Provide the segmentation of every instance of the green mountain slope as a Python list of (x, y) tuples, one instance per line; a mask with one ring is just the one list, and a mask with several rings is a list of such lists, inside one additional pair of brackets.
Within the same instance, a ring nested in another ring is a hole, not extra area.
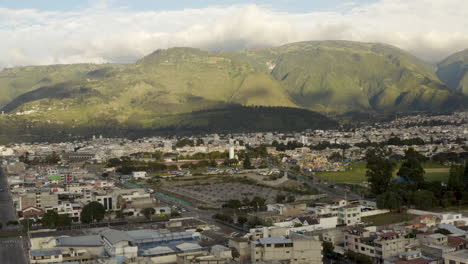
[(62, 65), (40, 66), (30, 66), (5, 69), (0, 72), (0, 107), (6, 104), (18, 96), (22, 94), (44, 86), (48, 86), (63, 82), (79, 79), (85, 77), (87, 73), (92, 74), (98, 72), (110, 67), (117, 67), (117, 64), (107, 64), (103, 65), (89, 64), (76, 64), (72, 65)]
[(452, 96), (451, 91), (440, 82), (433, 72), (434, 67), (397, 48), (383, 44), (361, 43), (342, 41), (322, 41), (295, 43), (266, 50), (255, 50), (241, 51), (240, 53), (268, 66), (265, 70), (270, 70), (272, 75), (286, 90), (296, 104), (301, 107), (325, 113), (342, 113), (350, 111), (365, 111), (374, 110), (380, 112), (426, 110), (435, 110), (444, 108), (451, 102), (457, 99)]
[(451, 88), (455, 90), (459, 91), (468, 96), (468, 49), (465, 50), (457, 53), (450, 56), (438, 64), (437, 74), (440, 79), (444, 82)]
[[(85, 64), (14, 68), (0, 72), (0, 104), (6, 113), (0, 120), (0, 124), (19, 124), (18, 129), (26, 127), (42, 129), (51, 125), (65, 131), (69, 128), (91, 132), (98, 130), (113, 128), (149, 131), (180, 128), (205, 131), (210, 127), (237, 127), (261, 130), (287, 127), (292, 130), (307, 127), (317, 127), (321, 123), (329, 127), (331, 123), (324, 117), (308, 111), (316, 111), (331, 115), (352, 112), (388, 113), (398, 111), (433, 111), (446, 110), (467, 102), (458, 93), (444, 85), (436, 76), (434, 67), (397, 48), (388, 45), (342, 41), (320, 41), (295, 43), (275, 48), (246, 50), (226, 53), (212, 52), (189, 48), (174, 48), (156, 51), (133, 64), (120, 65), (116, 64), (97, 65)], [(279, 110), (266, 113), (256, 106), (274, 107)], [(286, 118), (277, 111), (285, 111), (294, 122), (285, 122)], [(248, 123), (233, 117), (233, 113), (242, 115)], [(231, 108), (245, 105), (248, 110), (240, 111)], [(308, 110), (304, 112), (290, 111), (294, 108)], [(303, 119), (304, 113), (309, 113), (310, 119)], [(227, 117), (231, 120), (230, 126), (225, 121)]]

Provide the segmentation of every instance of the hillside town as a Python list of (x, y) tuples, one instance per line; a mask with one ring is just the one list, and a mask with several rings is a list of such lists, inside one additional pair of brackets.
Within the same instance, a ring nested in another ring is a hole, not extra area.
[[(423, 115), (399, 117), (391, 121), (356, 127), (349, 126), (336, 130), (318, 130), (286, 133), (272, 132), (196, 135), (185, 137), (150, 137), (138, 139), (108, 138), (98, 135), (83, 141), (51, 143), (44, 142), (16, 143), (0, 146), (1, 169), (0, 173), (1, 231), (7, 235), (0, 243), (18, 243), (25, 250), (16, 257), (26, 259), (28, 263), (140, 263), (147, 264), (158, 263), (370, 263), (403, 264), (468, 263), (468, 211), (467, 202), (468, 112), (459, 112), (448, 115)], [(387, 189), (381, 191), (369, 175), (380, 168), (370, 166), (375, 159), (376, 164), (392, 164)], [(425, 179), (411, 178), (415, 170), (405, 173), (404, 166), (412, 166), (415, 157)], [(410, 198), (396, 192), (404, 186), (415, 187)], [(385, 149), (385, 159), (377, 160), (379, 149)], [(437, 188), (449, 190), (438, 199)], [(456, 183), (458, 169), (462, 178)]]

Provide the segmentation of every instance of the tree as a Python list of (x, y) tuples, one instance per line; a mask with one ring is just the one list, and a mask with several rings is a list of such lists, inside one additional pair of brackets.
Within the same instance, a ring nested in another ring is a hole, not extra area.
[(424, 176), (425, 172), (421, 165), (421, 158), (419, 153), (414, 150), (415, 149), (409, 148), (405, 153), (405, 160), (397, 173), (397, 175), (406, 181), (406, 182), (419, 188), (423, 185), (424, 181)]
[(118, 210), (116, 213), (116, 218), (120, 219), (124, 219), (125, 217), (125, 213), (124, 215), (123, 210)]
[(462, 166), (452, 165), (450, 169), (450, 171), (448, 181), (448, 186), (449, 190), (456, 191), (460, 191), (464, 189), (465, 188), (464, 177), (465, 168)]
[(376, 196), (385, 192), (388, 190), (390, 182), (392, 178), (392, 173), (395, 168), (396, 164), (388, 159), (389, 152), (383, 149), (378, 148), (369, 150), (366, 154), (367, 165), (366, 166), (366, 176), (371, 186), (371, 192)]
[(277, 198), (275, 199), (277, 203), (281, 203), (285, 201), (286, 197), (285, 195), (279, 194), (275, 197)]
[(241, 201), (237, 200), (228, 200), (224, 205), (223, 203), (223, 207), (227, 208), (238, 209), (241, 207), (242, 207), (242, 205)]
[(402, 197), (396, 192), (392, 191), (388, 191), (386, 192), (381, 194), (377, 196), (377, 204), (378, 208), (385, 209), (394, 210), (398, 210), (402, 207), (403, 203)]
[(291, 196), (293, 195), (289, 196), (288, 195), (287, 201), (288, 203), (292, 203), (295, 202), (295, 198), (296, 200), (295, 196)]
[(244, 216), (239, 216), (237, 220), (238, 224), (242, 226), (246, 223), (247, 223), (248, 219)]
[(433, 207), (436, 203), (437, 201), (433, 193), (427, 190), (418, 190), (413, 193), (413, 204), (416, 208), (426, 210), (424, 209), (429, 209)]
[(105, 213), (105, 209), (103, 205), (98, 202), (95, 202), (95, 201), (90, 203), (83, 207), (81, 214), (81, 221), (84, 223), (91, 223), (95, 221), (100, 221), (104, 219)]
[(251, 200), (250, 204), (251, 206), (256, 208), (258, 210), (262, 210), (264, 209), (266, 200), (258, 196), (256, 196)]
[(204, 145), (204, 140), (202, 138), (198, 138), (196, 142), (196, 144), (197, 146)]
[(147, 219), (151, 219), (152, 215), (154, 215), (156, 212), (157, 211), (153, 208), (145, 208), (141, 210), (141, 212)]
[(329, 256), (333, 255), (334, 253), (334, 247), (332, 243), (331, 242), (323, 241), (322, 243), (323, 253), (324, 255)]
[(250, 169), (252, 167), (250, 159), (248, 155), (245, 155), (245, 157), (243, 163), (243, 168), (246, 169)]
[(373, 262), (371, 258), (365, 255), (358, 253), (356, 253), (350, 250), (348, 250), (345, 255), (346, 259), (350, 260), (353, 262), (351, 263), (362, 264), (372, 264)]
[(54, 210), (50, 210), (45, 213), (42, 218), (42, 225), (46, 227), (50, 227), (67, 226), (71, 225), (72, 221), (71, 217), (65, 214), (59, 214), (55, 211)]

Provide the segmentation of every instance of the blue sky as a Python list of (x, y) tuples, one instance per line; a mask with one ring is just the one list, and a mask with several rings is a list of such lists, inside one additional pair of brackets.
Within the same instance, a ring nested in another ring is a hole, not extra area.
[(0, 7), (16, 9), (27, 9), (32, 8), (45, 11), (72, 11), (89, 7), (94, 5), (98, 2), (105, 3), (110, 7), (125, 7), (131, 10), (139, 11), (146, 10), (177, 10), (189, 8), (203, 8), (213, 6), (228, 6), (246, 4), (255, 4), (270, 7), (272, 10), (279, 11), (299, 13), (315, 11), (330, 11), (339, 9), (344, 5), (350, 3), (354, 3), (358, 5), (376, 1), (374, 0), (289, 0), (257, 1), (235, 0), (176, 0), (172, 1), (162, 0), (103, 0), (101, 1), (83, 0), (0, 0)]

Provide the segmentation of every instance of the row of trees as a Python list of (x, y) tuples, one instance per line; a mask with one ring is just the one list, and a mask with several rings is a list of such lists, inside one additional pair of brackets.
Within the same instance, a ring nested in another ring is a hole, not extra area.
[(397, 163), (390, 158), (392, 155), (391, 151), (381, 148), (377, 148), (368, 151), (366, 156), (367, 162), (367, 167), (366, 176), (370, 185), (371, 196), (376, 197), (379, 208), (384, 208), (393, 210), (397, 210), (403, 207), (414, 207), (422, 209), (427, 209), (436, 206), (441, 206), (458, 205), (462, 203), (468, 203), (468, 167), (459, 165), (453, 165), (450, 171), (449, 179), (447, 185), (437, 182), (430, 182), (425, 179), (425, 172), (421, 164), (427, 159), (410, 147), (406, 152), (401, 165), (397, 172), (398, 179), (393, 179), (394, 172), (397, 168)]

